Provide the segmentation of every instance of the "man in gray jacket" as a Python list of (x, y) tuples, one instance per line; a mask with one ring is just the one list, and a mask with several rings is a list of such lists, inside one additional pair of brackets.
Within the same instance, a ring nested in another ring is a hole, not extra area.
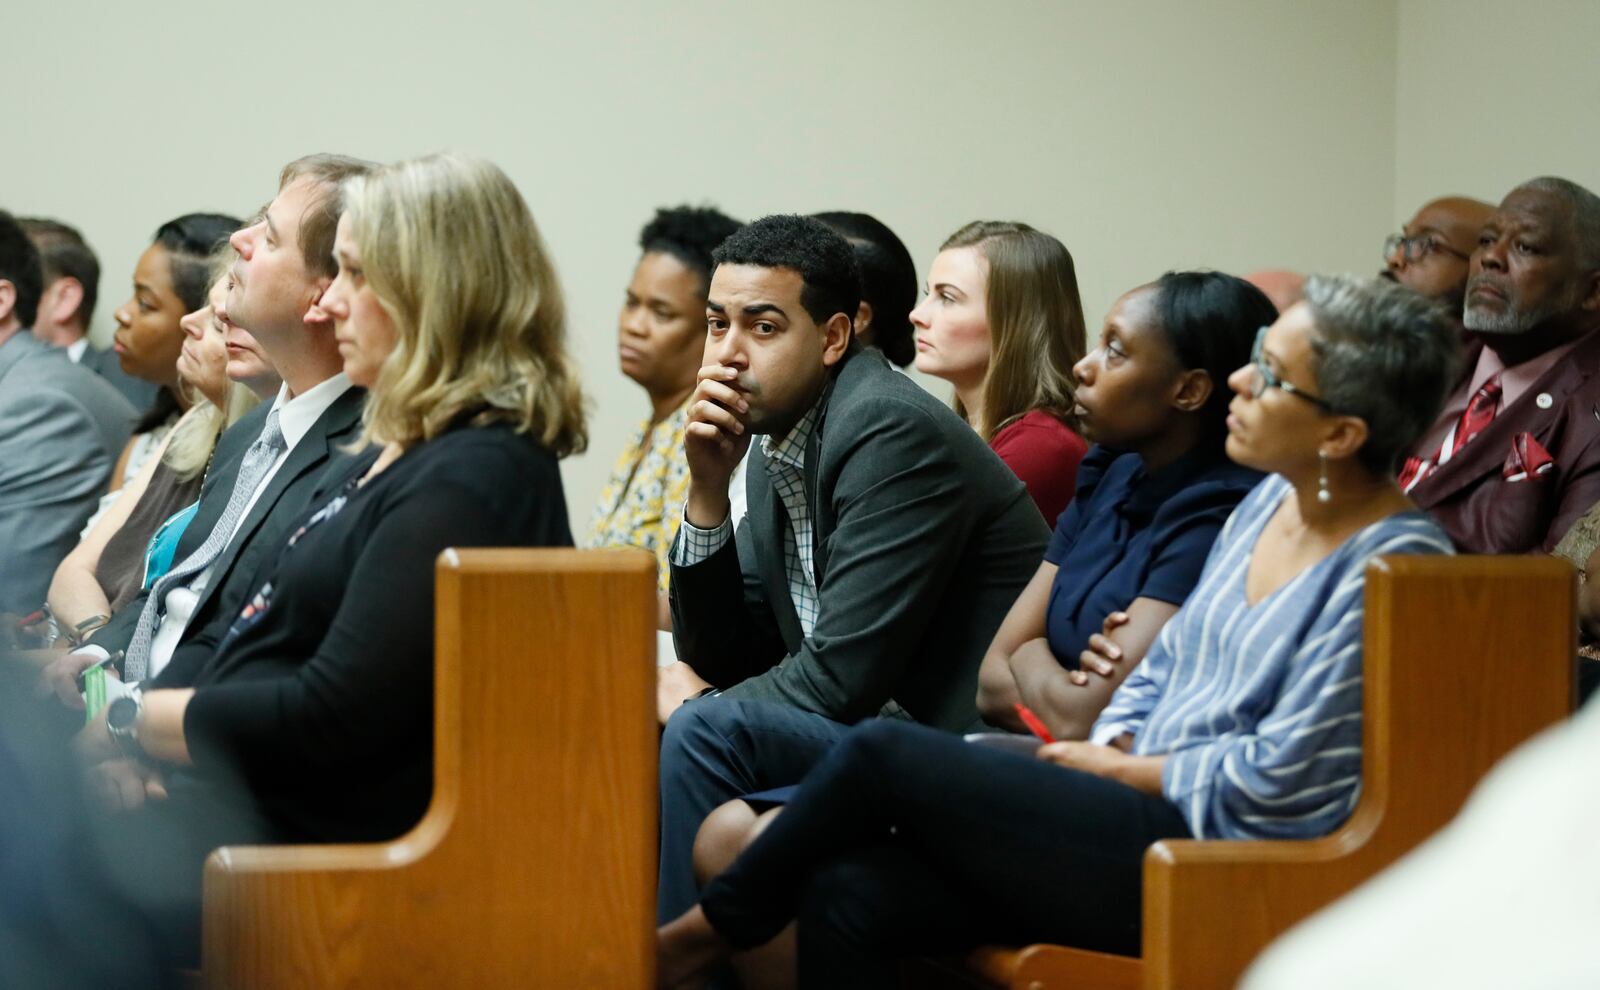
[(136, 411), (110, 384), (33, 338), (27, 329), (35, 319), (42, 286), (42, 269), (38, 251), (12, 215), (0, 210), (0, 613), (28, 614), (42, 604), (55, 567), (77, 542), (78, 534), (107, 485), (110, 472), (129, 435)]
[[(860, 288), (853, 253), (845, 240), (815, 219), (775, 215), (748, 225), (719, 246), (708, 301), (705, 363), (690, 403), (685, 445), (691, 478), (684, 519), (672, 556), (672, 619), (681, 663), (662, 669), (658, 699), (663, 717), (660, 917), (669, 920), (693, 904), (695, 893), (690, 857), (695, 831), (716, 805), (758, 790), (795, 783), (854, 722), (877, 715), (910, 718), (955, 732), (976, 725), (976, 671), (996, 629), (1040, 562), (1049, 533), (1021, 483), (960, 417), (851, 339)], [(735, 533), (728, 517), (727, 480), (756, 435), (761, 437), (746, 474), (748, 514)]]

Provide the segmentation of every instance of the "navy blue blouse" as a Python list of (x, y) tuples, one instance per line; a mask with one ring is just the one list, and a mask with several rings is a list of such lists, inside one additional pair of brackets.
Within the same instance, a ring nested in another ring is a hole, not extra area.
[(1114, 451), (1095, 445), (1079, 465), (1076, 495), (1058, 520), (1044, 559), (1058, 567), (1048, 603), (1045, 631), (1052, 651), (1065, 668), (1075, 668), (1090, 636), (1100, 631), (1105, 617), (1143, 596), (1180, 606), (1196, 586), (1213, 543), (1231, 512), (1264, 476), (1257, 471), (1234, 464), (1219, 452), (1195, 450), (1154, 473), (1147, 473), (1138, 454)]

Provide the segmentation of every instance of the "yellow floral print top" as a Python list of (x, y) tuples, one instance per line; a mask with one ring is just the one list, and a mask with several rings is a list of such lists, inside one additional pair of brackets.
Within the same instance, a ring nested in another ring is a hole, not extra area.
[(622, 451), (599, 498), (585, 541), (588, 547), (638, 547), (654, 553), (658, 564), (658, 587), (664, 592), (669, 587), (669, 553), (681, 522), (689, 478), (684, 452), (687, 403), (657, 424), (644, 420)]

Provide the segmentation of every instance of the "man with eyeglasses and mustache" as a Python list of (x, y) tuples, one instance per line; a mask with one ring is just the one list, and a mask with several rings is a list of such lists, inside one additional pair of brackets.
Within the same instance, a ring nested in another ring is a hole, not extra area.
[(1419, 506), (1433, 515), (1462, 551), (1476, 553), (1551, 552), (1576, 521), (1600, 500), (1600, 333), (1600, 201), (1600, 197), (1567, 179), (1544, 177), (1517, 186), (1484, 223), (1469, 261), (1462, 318), (1469, 337), (1461, 381), (1435, 424), (1414, 447), (1401, 472), (1400, 484)]
[(1491, 204), (1465, 197), (1451, 196), (1433, 200), (1422, 207), (1400, 233), (1387, 238), (1384, 244), (1385, 267), (1380, 275), (1445, 305), (1459, 322), (1464, 301), (1470, 258), (1477, 244), (1478, 234), (1496, 208)]

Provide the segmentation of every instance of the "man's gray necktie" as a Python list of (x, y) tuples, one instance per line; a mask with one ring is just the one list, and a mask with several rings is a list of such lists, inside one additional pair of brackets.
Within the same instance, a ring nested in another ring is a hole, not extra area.
[(275, 409), (270, 412), (261, 435), (246, 452), (229, 500), (222, 514), (202, 545), (158, 580), (151, 589), (142, 609), (138, 624), (126, 653), (124, 668), (124, 681), (131, 684), (146, 677), (154, 635), (159, 623), (165, 597), (172, 588), (188, 582), (214, 562), (230, 540), (251, 497), (287, 445), (279, 424), (279, 411)]

